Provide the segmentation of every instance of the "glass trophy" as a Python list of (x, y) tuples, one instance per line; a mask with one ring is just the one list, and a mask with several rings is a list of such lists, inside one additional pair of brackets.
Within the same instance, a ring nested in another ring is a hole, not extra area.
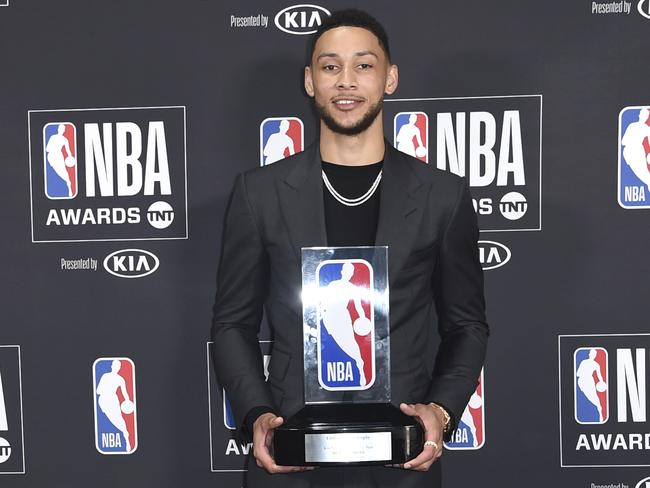
[(304, 371), (304, 393), (305, 407), (276, 429), (274, 436), (274, 456), (277, 464), (291, 466), (379, 465), (403, 463), (421, 453), (424, 437), (422, 428), (417, 420), (404, 414), (391, 403), (389, 305), (387, 246), (370, 247), (302, 248), (302, 280)]

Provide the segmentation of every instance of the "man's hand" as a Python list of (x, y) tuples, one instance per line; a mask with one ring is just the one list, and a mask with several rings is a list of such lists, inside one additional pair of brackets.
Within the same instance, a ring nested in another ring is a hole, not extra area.
[(283, 421), (282, 417), (278, 417), (272, 413), (268, 412), (259, 416), (255, 421), (253, 425), (253, 453), (256, 460), (256, 464), (272, 474), (279, 473), (286, 473), (299, 472), (314, 469), (310, 467), (280, 466), (276, 464), (272, 454), (272, 449), (274, 429), (282, 425)]
[[(405, 463), (403, 468), (420, 471), (427, 471), (436, 460), (442, 455), (444, 419), (442, 414), (437, 407), (426, 404), (409, 404), (401, 403), (400, 410), (407, 415), (414, 417), (420, 422), (424, 429), (424, 434), (425, 444), (422, 452), (416, 458)], [(436, 446), (432, 446), (433, 441)]]

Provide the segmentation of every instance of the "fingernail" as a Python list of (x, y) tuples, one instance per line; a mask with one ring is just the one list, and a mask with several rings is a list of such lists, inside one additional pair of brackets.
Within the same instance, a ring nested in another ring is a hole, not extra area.
[(404, 467), (406, 469), (410, 469), (411, 467), (411, 465), (409, 464), (405, 464)]

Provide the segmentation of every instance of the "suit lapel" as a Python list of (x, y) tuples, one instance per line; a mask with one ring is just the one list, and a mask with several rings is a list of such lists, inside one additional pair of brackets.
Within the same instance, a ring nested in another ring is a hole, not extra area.
[(283, 186), (278, 193), (283, 213), (285, 217), (288, 230), (297, 258), (301, 262), (301, 247), (308, 247), (327, 246), (327, 241), (324, 214), (319, 144), (317, 140), (302, 153), (302, 158), (279, 184)]
[(413, 240), (417, 232), (417, 227), (421, 219), (427, 189), (415, 175), (407, 162), (402, 160), (403, 156), (386, 141), (386, 147), (381, 185), (379, 217), (375, 245), (380, 246), (384, 245), (388, 246), (389, 277), (394, 277), (408, 255)]

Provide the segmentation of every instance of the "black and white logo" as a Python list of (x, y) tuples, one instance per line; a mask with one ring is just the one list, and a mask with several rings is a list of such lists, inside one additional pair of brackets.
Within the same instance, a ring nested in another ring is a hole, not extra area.
[(185, 141), (185, 106), (165, 107), (40, 110), (30, 110), (28, 114), (30, 157), (32, 242), (77, 241), (105, 241), (183, 239), (187, 238), (186, 154)]
[(148, 251), (140, 249), (123, 249), (109, 254), (104, 260), (103, 264), (106, 271), (115, 276), (123, 278), (140, 278), (154, 273), (159, 268), (159, 260), (156, 255)]
[(501, 198), (499, 206), (502, 215), (509, 220), (519, 220), (525, 215), (528, 208), (526, 198), (520, 192), (509, 192)]
[(650, 477), (646, 477), (638, 482), (635, 486), (635, 488), (650, 488)]
[(482, 240), (478, 241), (479, 257), (482, 269), (487, 270), (498, 268), (506, 264), (511, 259), (511, 252), (509, 248), (503, 244), (493, 241)]
[[(384, 107), (388, 121), (402, 114), (423, 114), (422, 120), (428, 120), (425, 142), (422, 129), (418, 130), (419, 116), (413, 116), (411, 127), (399, 132), (393, 129), (396, 148), (407, 153), (411, 152), (426, 164), (434, 165), (439, 169), (467, 178), (470, 188), (481, 231), (486, 232), (509, 231), (541, 231), (541, 147), (542, 95), (513, 95), (514, 96), (400, 99), (386, 100)], [(420, 151), (420, 155), (414, 153), (414, 148)]]
[(276, 14), (274, 21), (277, 28), (284, 32), (289, 34), (304, 35), (313, 34), (322, 23), (325, 17), (332, 15), (328, 10), (320, 6), (311, 4), (301, 4), (284, 8)]
[(25, 470), (22, 402), (21, 372), (20, 361), (20, 348), (16, 345), (0, 345), (0, 474), (24, 474)]

